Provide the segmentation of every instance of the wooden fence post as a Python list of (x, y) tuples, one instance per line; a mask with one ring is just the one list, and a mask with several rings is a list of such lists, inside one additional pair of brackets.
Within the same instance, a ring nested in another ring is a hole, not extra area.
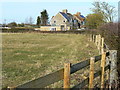
[(104, 38), (102, 36), (101, 45), (101, 53), (105, 52), (104, 51)]
[(64, 88), (70, 88), (70, 63), (65, 63), (64, 66)]
[(98, 45), (99, 55), (101, 51), (101, 35), (99, 33), (98, 38)]
[(93, 33), (93, 42), (95, 42), (95, 35)]
[(97, 47), (99, 51), (100, 39), (100, 35), (98, 35), (98, 44)]
[(98, 35), (96, 35), (96, 38), (95, 43), (97, 47), (98, 45)]
[[(118, 78), (117, 67), (117, 50), (110, 50), (110, 63), (111, 61), (110, 70), (110, 88), (113, 87), (111, 88), (115, 88), (115, 87), (117, 83)], [(114, 84), (114, 85), (113, 86), (113, 84)]]
[(95, 43), (97, 47), (97, 35), (95, 35)]
[(102, 67), (101, 74), (101, 89), (105, 88), (104, 87), (104, 72), (106, 71), (104, 71), (106, 59), (106, 53), (104, 52), (102, 53), (101, 62), (101, 69)]
[(94, 88), (93, 84), (94, 76), (94, 62), (95, 58), (93, 57), (91, 57), (90, 62), (90, 66), (89, 79), (89, 89)]
[(94, 35), (92, 33), (92, 40), (94, 43)]
[(96, 35), (94, 35), (94, 42), (96, 45)]

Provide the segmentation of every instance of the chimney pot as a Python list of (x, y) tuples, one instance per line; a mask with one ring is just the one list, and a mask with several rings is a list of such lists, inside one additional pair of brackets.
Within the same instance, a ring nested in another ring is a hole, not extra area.
[(79, 12), (75, 13), (79, 16), (82, 14)]
[(65, 9), (61, 11), (64, 13), (67, 13), (68, 11), (69, 10)]

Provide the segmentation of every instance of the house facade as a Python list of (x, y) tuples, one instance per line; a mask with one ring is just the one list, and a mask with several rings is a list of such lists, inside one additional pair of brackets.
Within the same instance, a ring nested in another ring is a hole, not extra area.
[(77, 13), (73, 15), (73, 17), (74, 23), (73, 21), (74, 25), (73, 27), (77, 28), (77, 29), (81, 28), (82, 24), (83, 26), (85, 22), (85, 17), (83, 15), (82, 16), (80, 12), (77, 12)]
[(45, 28), (45, 26), (41, 26), (41, 29), (39, 29), (43, 31), (44, 30), (50, 31), (48, 30), (53, 31), (61, 31), (72, 30), (74, 27), (76, 29), (81, 28), (82, 25), (84, 25), (85, 17), (83, 15), (82, 16), (80, 12), (77, 12), (77, 13), (73, 15), (67, 12), (69, 11), (67, 9), (63, 9), (65, 10), (62, 10), (62, 12), (58, 12), (56, 15), (51, 18), (50, 22), (50, 26), (46, 26)]
[(51, 26), (59, 26), (60, 27), (62, 31), (67, 30), (69, 29), (67, 28), (70, 28), (72, 17), (72, 16), (69, 12), (68, 14), (66, 9), (64, 10), (63, 11), (58, 13), (54, 16), (51, 18), (50, 23)]
[(54, 16), (52, 18), (50, 21), (51, 26), (60, 26), (61, 28), (61, 30), (68, 30), (68, 26), (70, 30), (71, 29), (76, 28), (76, 29), (82, 27), (80, 26), (84, 25), (85, 16), (84, 18), (83, 14), (82, 16), (80, 12), (77, 12), (77, 13), (73, 15), (67, 12), (69, 11), (66, 9), (64, 10), (63, 11), (58, 13)]

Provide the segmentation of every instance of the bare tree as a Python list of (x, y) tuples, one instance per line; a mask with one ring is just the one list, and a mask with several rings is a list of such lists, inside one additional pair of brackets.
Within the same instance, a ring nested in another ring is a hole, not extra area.
[(28, 18), (25, 19), (25, 24), (28, 24)]
[(93, 4), (94, 8), (92, 8), (92, 11), (95, 13), (102, 13), (104, 17), (104, 20), (107, 22), (113, 22), (114, 18), (115, 17), (117, 13), (114, 6), (112, 6), (105, 2), (94, 2)]
[(32, 25), (33, 23), (33, 18), (31, 17), (29, 17), (29, 24)]
[(32, 25), (33, 23), (33, 18), (31, 17), (29, 17), (25, 19), (25, 23), (28, 24)]

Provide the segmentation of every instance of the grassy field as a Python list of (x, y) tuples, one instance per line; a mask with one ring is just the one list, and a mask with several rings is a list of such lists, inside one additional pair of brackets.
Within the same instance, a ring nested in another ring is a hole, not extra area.
[(3, 87), (10, 86), (15, 86), (29, 81), (55, 71), (63, 67), (65, 61), (66, 62), (70, 62), (73, 64), (79, 62), (88, 58), (95, 55), (98, 55), (98, 51), (94, 43), (88, 41), (88, 40), (85, 36), (78, 34), (53, 34), (29, 33), (3, 33), (2, 36), (2, 59), (3, 65), (2, 63), (3, 81)]

